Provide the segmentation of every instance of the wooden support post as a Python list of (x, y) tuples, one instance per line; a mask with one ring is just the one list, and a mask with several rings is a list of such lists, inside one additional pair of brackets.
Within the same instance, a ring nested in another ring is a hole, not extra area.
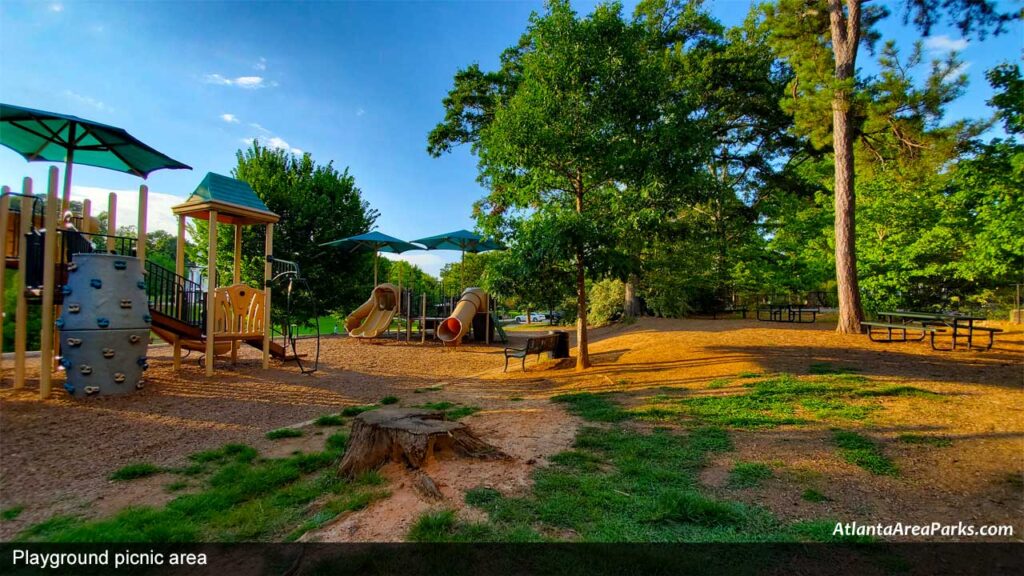
[(26, 236), (31, 230), (33, 218), (33, 194), (31, 178), (26, 177), (23, 181), (23, 196), (20, 200), (20, 226), (18, 247), (18, 256), (19, 268), (16, 280), (15, 366), (14, 388), (18, 389), (25, 386), (25, 368), (28, 314), (28, 304), (25, 292), (26, 287), (25, 266), (27, 254), (27, 245)]
[(58, 168), (50, 167), (44, 223), (46, 230), (44, 244), (42, 302), (40, 357), (40, 398), (45, 400), (50, 397), (51, 387), (54, 327), (54, 305), (57, 240), (57, 231), (60, 226), (60, 217), (57, 191), (58, 183)]
[(138, 219), (137, 230), (138, 234), (137, 243), (136, 255), (140, 263), (141, 268), (145, 274), (146, 247), (147, 237), (147, 220), (148, 198), (148, 187), (145, 185), (141, 185), (139, 190), (138, 209)]
[(264, 267), (264, 284), (263, 288), (265, 292), (264, 320), (263, 356), (262, 365), (263, 369), (269, 369), (269, 364), (271, 329), (271, 295), (270, 282), (272, 278), (273, 233), (274, 224), (268, 223), (266, 229)]
[[(242, 236), (242, 227), (238, 224), (234, 224), (234, 246), (233, 269), (233, 284), (237, 284), (241, 283), (241, 258)], [(240, 343), (235, 339), (231, 344), (231, 358), (232, 364), (237, 364), (237, 359), (238, 351)]]
[(113, 236), (117, 235), (117, 219), (116, 215), (117, 205), (117, 198), (116, 193), (111, 192), (108, 196), (108, 220), (106, 244), (106, 251), (109, 253), (113, 252), (115, 248), (115, 244)]
[(217, 285), (217, 271), (216, 267), (217, 247), (217, 210), (209, 210), (209, 234), (207, 272), (206, 317), (206, 347), (205, 370), (206, 377), (213, 376), (214, 372), (215, 346), (215, 292)]
[(425, 293), (421, 295), (421, 322), (420, 326), (421, 340), (421, 344), (425, 343), (426, 314), (426, 295)]
[(486, 345), (491, 345), (491, 302), (490, 295), (486, 293), (485, 298), (486, 302), (485, 335), (485, 341)]
[(7, 232), (9, 215), (10, 199), (10, 188), (4, 185), (0, 190), (0, 250), (4, 261), (0, 263), (0, 381), (2, 381), (3, 371), (2, 341), (3, 327), (5, 316), (3, 294), (5, 290), (5, 281), (7, 245)]
[(91, 228), (91, 199), (83, 199), (82, 220), (82, 225), (80, 231), (84, 233), (91, 233), (96, 231)]
[[(185, 245), (186, 223), (184, 214), (178, 217), (178, 222), (176, 244), (176, 250), (175, 273), (179, 278), (184, 277), (185, 271)], [(181, 364), (181, 341), (180, 337), (175, 337), (173, 344), (173, 369), (180, 372)], [(180, 313), (184, 305), (184, 286), (177, 277), (174, 282), (179, 283), (176, 292), (177, 296), (175, 304), (176, 308)]]

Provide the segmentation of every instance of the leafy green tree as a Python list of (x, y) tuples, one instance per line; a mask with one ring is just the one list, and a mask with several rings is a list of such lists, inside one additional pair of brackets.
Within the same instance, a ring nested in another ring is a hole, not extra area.
[[(232, 172), (232, 176), (248, 183), (269, 209), (281, 217), (274, 229), (274, 254), (276, 258), (298, 262), (301, 274), (308, 280), (312, 298), (293, 298), (291, 322), (306, 323), (314, 319), (314, 305), (318, 313), (343, 313), (364, 301), (373, 286), (372, 254), (368, 252), (348, 252), (320, 247), (321, 243), (366, 232), (372, 228), (379, 214), (367, 204), (347, 169), (340, 172), (333, 167), (333, 162), (323, 165), (316, 164), (309, 153), (299, 157), (254, 141), (248, 149), (237, 151), (237, 167)], [(242, 281), (257, 287), (262, 284), (264, 264), (264, 228), (260, 227), (243, 227), (242, 246)], [(218, 274), (220, 278), (231, 279), (234, 227), (222, 224), (218, 227)], [(208, 241), (207, 222), (190, 220), (190, 233), (196, 243), (190, 256), (196, 263), (205, 264)], [(283, 311), (281, 306), (274, 306), (274, 321), (281, 322)], [(284, 301), (275, 293), (276, 302)]]
[[(763, 7), (776, 49), (795, 71), (786, 104), (794, 116), (797, 131), (808, 136), (819, 147), (831, 146), (834, 162), (834, 234), (836, 277), (839, 300), (839, 318), (837, 330), (842, 333), (860, 333), (863, 316), (857, 272), (855, 188), (855, 141), (859, 138), (864, 112), (864, 96), (857, 78), (857, 55), (862, 43), (872, 50), (879, 37), (875, 24), (890, 14), (885, 5), (866, 5), (865, 0), (778, 0)], [(907, 0), (903, 2), (905, 23), (911, 21), (925, 36), (943, 16), (948, 16), (964, 35), (975, 33), (982, 37), (992, 28), (999, 34), (1005, 24), (1018, 15), (998, 13), (993, 2), (986, 0)]]
[[(662, 62), (651, 49), (648, 34), (642, 25), (624, 21), (619, 4), (601, 4), (588, 17), (578, 18), (566, 1), (549, 1), (544, 14), (534, 14), (519, 44), (503, 54), (501, 72), (486, 75), (475, 66), (456, 74), (456, 85), (445, 100), (446, 118), (429, 136), (429, 151), (438, 155), (456, 144), (470, 142), (479, 158), (480, 179), (491, 192), (477, 207), (480, 224), (490, 232), (509, 232), (509, 223), (545, 210), (550, 222), (555, 222), (574, 264), (577, 299), (577, 370), (589, 367), (586, 276), (600, 277), (622, 261), (610, 219), (621, 212), (621, 190), (656, 162), (651, 150), (662, 132), (657, 129), (664, 122), (666, 109), (660, 107), (666, 88)], [(682, 122), (688, 117), (672, 109), (671, 119)]]

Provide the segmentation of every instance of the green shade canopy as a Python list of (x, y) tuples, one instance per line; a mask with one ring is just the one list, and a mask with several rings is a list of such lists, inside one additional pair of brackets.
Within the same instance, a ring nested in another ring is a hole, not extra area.
[(504, 248), (492, 240), (486, 239), (475, 233), (463, 229), (456, 231), (415, 240), (413, 242), (424, 246), (432, 250), (458, 250), (464, 252), (476, 253), (502, 249)]
[(0, 143), (14, 150), (30, 161), (65, 162), (64, 203), (69, 200), (72, 165), (79, 164), (119, 171), (146, 178), (151, 172), (162, 169), (191, 169), (191, 167), (175, 160), (143, 143), (122, 129), (76, 117), (6, 104), (0, 104)]
[(412, 250), (424, 250), (422, 247), (379, 232), (374, 231), (321, 244), (321, 246), (340, 248), (352, 252), (360, 250), (374, 250), (374, 285), (377, 285), (377, 256), (380, 251), (395, 253), (400, 253)]
[(447, 233), (424, 238), (412, 241), (433, 250), (458, 250), (462, 252), (462, 261), (460, 267), (460, 288), (464, 288), (464, 274), (465, 252), (478, 253), (494, 250), (503, 250), (504, 247), (492, 240), (486, 239), (475, 233), (463, 229)]

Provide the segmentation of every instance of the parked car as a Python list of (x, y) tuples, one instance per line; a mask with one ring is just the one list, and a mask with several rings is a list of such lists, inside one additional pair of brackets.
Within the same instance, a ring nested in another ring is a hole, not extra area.
[[(543, 314), (539, 313), (531, 313), (529, 322), (542, 322), (547, 320), (547, 316)], [(527, 319), (526, 315), (519, 315), (515, 317), (515, 322), (520, 324), (527, 323)]]

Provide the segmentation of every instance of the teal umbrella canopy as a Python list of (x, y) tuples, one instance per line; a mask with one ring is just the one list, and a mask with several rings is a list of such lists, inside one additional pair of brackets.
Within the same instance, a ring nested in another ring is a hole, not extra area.
[(376, 231), (324, 243), (320, 245), (345, 249), (350, 251), (367, 250), (400, 253), (412, 250), (421, 250), (425, 248), (388, 235)]
[(29, 161), (65, 162), (64, 197), (65, 203), (70, 193), (71, 166), (75, 164), (86, 165), (123, 172), (146, 178), (151, 172), (162, 169), (190, 169), (192, 168), (150, 147), (120, 128), (72, 116), (6, 104), (0, 104), (0, 144), (12, 149)]
[(323, 243), (321, 246), (335, 247), (352, 252), (363, 250), (372, 250), (374, 254), (374, 285), (377, 286), (377, 258), (379, 252), (401, 253), (412, 250), (423, 250), (423, 247), (402, 240), (379, 232), (371, 232)]
[(478, 234), (465, 230), (456, 231), (420, 239), (412, 241), (433, 250), (456, 250), (464, 252), (478, 253), (493, 250), (500, 250), (504, 248), (492, 240), (486, 239)]
[(478, 234), (464, 229), (412, 241), (433, 250), (459, 250), (462, 254), (462, 259), (460, 267), (460, 285), (464, 288), (464, 276), (465, 252), (478, 253), (494, 250), (503, 250), (504, 247), (492, 240), (486, 239)]

